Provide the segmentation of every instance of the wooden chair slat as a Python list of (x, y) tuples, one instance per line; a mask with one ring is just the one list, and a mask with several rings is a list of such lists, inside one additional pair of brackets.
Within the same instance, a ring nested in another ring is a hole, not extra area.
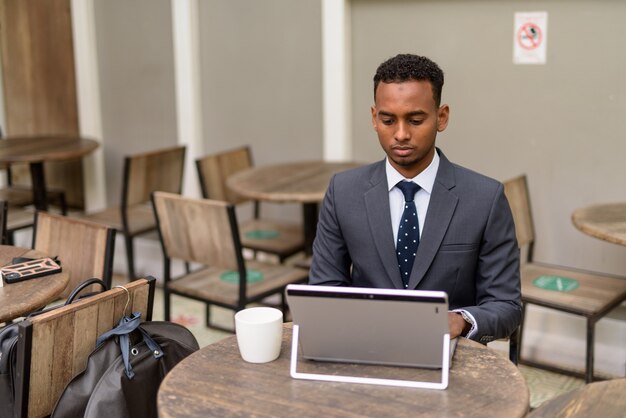
[[(74, 342), (71, 360), (71, 368), (72, 376), (76, 375), (85, 369), (87, 365), (87, 359), (89, 355), (93, 350), (93, 343), (99, 335), (112, 328), (100, 329), (91, 325), (99, 314), (106, 312), (105, 304), (111, 303), (107, 301), (103, 301), (101, 306), (96, 305), (88, 306), (83, 309), (76, 312), (74, 316), (75, 325), (73, 329), (72, 341)], [(108, 317), (105, 313), (104, 317)], [(100, 324), (100, 322), (95, 323)]]
[(149, 202), (151, 192), (157, 190), (175, 193), (180, 193), (181, 181), (184, 162), (184, 157), (185, 147), (178, 146), (172, 148), (160, 150), (142, 154), (138, 154), (126, 157), (126, 164), (128, 165), (129, 175), (127, 181), (127, 190), (126, 202), (128, 206)]
[(504, 182), (505, 192), (511, 209), (515, 224), (518, 243), (519, 247), (524, 247), (535, 241), (534, 232), (533, 221), (530, 208), (530, 203), (526, 176), (520, 176)]
[[(227, 238), (231, 236), (228, 214), (225, 209), (228, 205), (227, 203), (214, 201), (210, 204), (200, 200), (190, 200), (177, 195), (172, 195), (165, 199), (155, 199), (155, 206), (159, 216), (159, 224), (162, 240), (170, 257), (192, 262), (196, 261), (205, 265), (219, 266), (225, 269), (237, 269), (235, 248), (231, 240)], [(211, 222), (207, 222), (210, 218)]]
[(250, 148), (247, 146), (224, 152), (206, 156), (197, 160), (197, 165), (200, 177), (205, 181), (202, 189), (203, 197), (215, 200), (227, 201), (233, 204), (238, 204), (247, 201), (247, 199), (231, 191), (226, 185), (226, 179), (230, 176), (245, 169), (252, 167), (252, 161)]
[(107, 226), (85, 220), (72, 218), (40, 211), (36, 216), (36, 225), (33, 248), (51, 256), (58, 256), (63, 270), (70, 274), (70, 280), (66, 288), (62, 293), (62, 297), (67, 297), (72, 290), (83, 280), (94, 277), (102, 279), (109, 286), (111, 282), (114, 235), (115, 231)]

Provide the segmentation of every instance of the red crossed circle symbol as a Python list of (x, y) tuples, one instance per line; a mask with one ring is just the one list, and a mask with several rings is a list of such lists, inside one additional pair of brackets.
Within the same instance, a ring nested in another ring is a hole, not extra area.
[(540, 28), (536, 24), (532, 23), (526, 23), (520, 27), (517, 33), (517, 39), (520, 46), (525, 49), (530, 50), (535, 49), (541, 44), (542, 38), (542, 32)]

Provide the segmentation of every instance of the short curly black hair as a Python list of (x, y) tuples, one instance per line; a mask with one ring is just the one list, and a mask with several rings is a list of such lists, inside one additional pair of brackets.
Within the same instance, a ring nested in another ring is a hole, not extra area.
[(380, 82), (389, 83), (395, 83), (413, 80), (420, 81), (427, 81), (431, 83), (434, 101), (439, 107), (441, 100), (441, 94), (444, 81), (444, 74), (440, 67), (429, 58), (412, 54), (400, 54), (385, 61), (379, 66), (373, 79), (374, 83), (374, 100), (376, 97), (376, 90)]

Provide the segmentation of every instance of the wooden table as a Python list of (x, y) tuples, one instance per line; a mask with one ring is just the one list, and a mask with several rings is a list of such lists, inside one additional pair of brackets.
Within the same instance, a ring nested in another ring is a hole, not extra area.
[(57, 161), (62, 161), (80, 158), (94, 151), (100, 145), (96, 140), (84, 138), (67, 136), (17, 136), (0, 139), (0, 163), (29, 163), (33, 193), (33, 201), (36, 208), (40, 210), (47, 210), (47, 200), (44, 167), (44, 162)]
[[(6, 322), (29, 313), (44, 306), (55, 299), (65, 288), (69, 281), (69, 274), (63, 272), (11, 284), (5, 284), (0, 289), (0, 323)], [(0, 265), (4, 266), (11, 263), (13, 257), (19, 257), (38, 258), (46, 256), (38, 251), (12, 246), (0, 245)]]
[(336, 173), (360, 166), (362, 164), (351, 162), (336, 162), (309, 161), (301, 162), (254, 167), (240, 172), (228, 178), (227, 185), (233, 191), (245, 197), (256, 200), (283, 203), (303, 203), (305, 250), (308, 255), (312, 254), (312, 246), (316, 230), (318, 214), (318, 205), (323, 199), (331, 177)]
[(572, 221), (576, 228), (589, 235), (603, 240), (617, 244), (626, 246), (626, 202), (622, 203), (602, 204), (576, 209), (572, 215)]
[[(516, 367), (504, 356), (478, 343), (463, 339), (458, 344), (450, 372), (448, 389), (442, 391), (358, 384), (297, 380), (290, 378), (289, 367), (292, 330), (291, 325), (286, 323), (281, 354), (277, 360), (263, 364), (246, 363), (240, 357), (235, 336), (205, 347), (179, 363), (164, 379), (158, 393), (158, 409), (160, 418), (197, 417), (331, 417), (473, 417), (498, 416), (510, 418), (525, 416), (529, 405), (529, 393), (524, 379)], [(398, 367), (387, 367), (307, 362), (318, 371), (320, 367), (326, 372), (359, 373), (354, 369), (383, 370), (394, 378), (440, 379), (440, 371)]]
[(616, 379), (614, 380), (591, 383), (579, 389), (568, 392), (544, 403), (530, 414), (528, 418), (586, 418), (591, 417), (614, 418), (622, 418), (626, 417), (626, 379)]

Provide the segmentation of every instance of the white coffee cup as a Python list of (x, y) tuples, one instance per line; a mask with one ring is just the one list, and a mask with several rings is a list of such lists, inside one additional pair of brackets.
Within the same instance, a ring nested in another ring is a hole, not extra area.
[(280, 354), (282, 341), (283, 319), (282, 311), (269, 307), (255, 307), (242, 310), (235, 314), (235, 325), (237, 341), (242, 358), (246, 361), (252, 363), (263, 363), (275, 360)]

